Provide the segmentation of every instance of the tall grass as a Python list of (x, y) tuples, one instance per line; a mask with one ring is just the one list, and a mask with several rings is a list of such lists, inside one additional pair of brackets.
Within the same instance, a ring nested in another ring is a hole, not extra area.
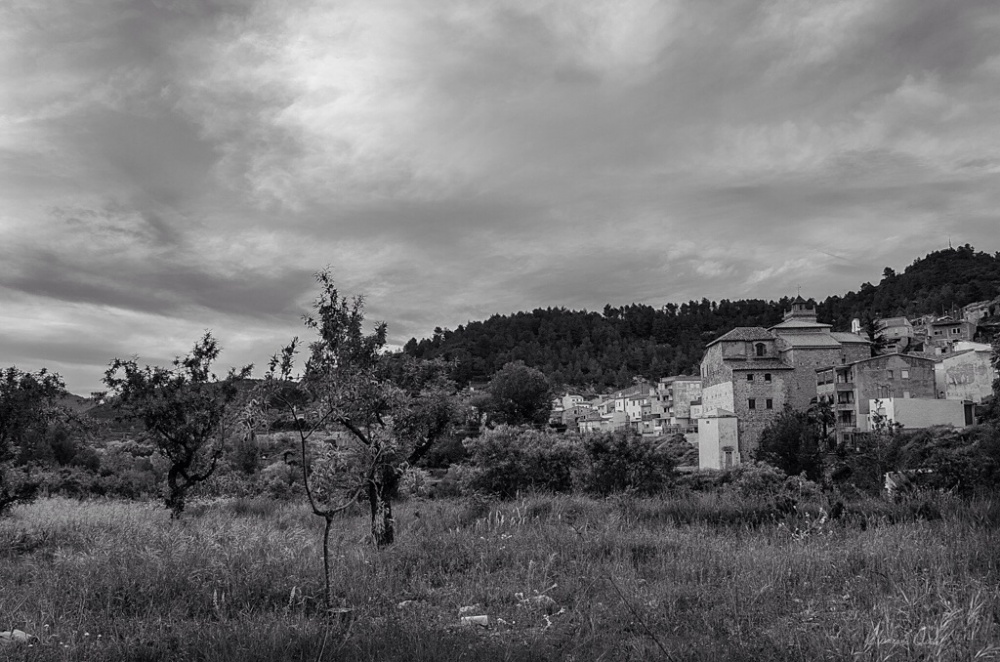
[[(191, 505), (188, 518), (175, 523), (156, 505), (52, 499), (17, 508), (10, 519), (0, 520), (0, 630), (16, 628), (39, 636), (32, 645), (1, 646), (0, 655), (20, 660), (287, 660), (640, 660), (644, 659), (955, 660), (988, 659), (1000, 655), (1000, 551), (996, 502), (939, 502), (937, 518), (928, 519), (910, 504), (874, 504), (836, 522), (807, 512), (769, 519), (711, 518), (711, 512), (740, 506), (708, 495), (684, 499), (596, 499), (537, 496), (504, 503), (487, 501), (409, 501), (398, 508), (399, 543), (380, 552), (368, 544), (365, 512), (348, 513), (338, 521), (332, 541), (335, 598), (350, 612), (334, 621), (324, 616), (320, 538), (322, 525), (304, 507), (262, 500), (233, 500)], [(461, 627), (458, 610), (468, 606), (490, 618), (489, 628)]]

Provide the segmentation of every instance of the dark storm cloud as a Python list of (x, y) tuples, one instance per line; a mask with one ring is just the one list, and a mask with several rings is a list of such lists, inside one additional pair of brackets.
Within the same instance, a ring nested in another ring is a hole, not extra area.
[(160, 262), (153, 266), (127, 263), (106, 263), (92, 264), (50, 251), (39, 250), (20, 254), (21, 268), (0, 280), (0, 286), (29, 295), (65, 301), (115, 307), (161, 315), (201, 314), (192, 309), (200, 308), (216, 314), (255, 318), (281, 317), (293, 319), (302, 311), (298, 301), (311, 289), (313, 270), (291, 268), (270, 276), (248, 269), (230, 273), (214, 273), (189, 264)]

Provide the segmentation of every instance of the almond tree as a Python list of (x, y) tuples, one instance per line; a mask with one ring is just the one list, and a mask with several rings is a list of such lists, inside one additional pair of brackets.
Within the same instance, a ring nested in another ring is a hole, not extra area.
[(60, 414), (55, 401), (66, 391), (61, 376), (43, 369), (35, 373), (25, 372), (13, 366), (0, 371), (0, 515), (16, 503), (30, 501), (34, 495), (34, 489), (28, 484), (13, 480), (6, 470), (5, 465), (9, 464), (16, 451), (31, 433), (44, 429)]
[(117, 410), (119, 419), (139, 421), (158, 450), (170, 463), (164, 504), (170, 509), (172, 519), (180, 518), (190, 489), (212, 476), (222, 454), (226, 438), (234, 425), (235, 401), (239, 393), (238, 382), (249, 377), (252, 366), (230, 371), (224, 379), (219, 379), (210, 368), (221, 352), (216, 339), (207, 331), (187, 356), (175, 358), (171, 368), (139, 366), (135, 360), (114, 359), (102, 380), (110, 389), (112, 407)]
[[(314, 514), (325, 519), (324, 553), (333, 517), (361, 497), (366, 499), (370, 508), (372, 539), (378, 547), (394, 542), (392, 504), (405, 471), (427, 453), (436, 441), (448, 434), (460, 415), (452, 383), (447, 376), (450, 366), (442, 361), (420, 361), (407, 357), (386, 360), (386, 323), (378, 323), (370, 333), (364, 330), (364, 300), (360, 296), (349, 299), (340, 295), (328, 270), (316, 275), (322, 291), (314, 303), (314, 314), (305, 317), (305, 324), (319, 336), (309, 346), (308, 356), (301, 374), (295, 374), (295, 358), (300, 346), (297, 338), (273, 357), (265, 381), (263, 401), (273, 413), (296, 423), (306, 494)], [(311, 466), (311, 441), (336, 429), (347, 437), (348, 443), (337, 450), (343, 467), (341, 483), (335, 491), (317, 481)]]

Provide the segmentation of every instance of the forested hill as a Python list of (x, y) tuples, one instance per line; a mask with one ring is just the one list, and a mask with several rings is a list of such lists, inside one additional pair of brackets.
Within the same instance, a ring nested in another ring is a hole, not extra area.
[[(460, 384), (487, 380), (508, 361), (520, 360), (545, 372), (555, 384), (601, 389), (631, 384), (633, 377), (642, 376), (652, 380), (671, 374), (697, 374), (704, 347), (714, 338), (738, 326), (770, 326), (779, 322), (791, 302), (787, 297), (776, 301), (750, 300), (693, 301), (679, 305), (670, 303), (658, 309), (641, 303), (621, 307), (605, 306), (603, 313), (552, 308), (495, 316), (450, 330), (436, 329), (433, 338), (408, 341), (403, 352), (422, 358), (442, 357), (457, 361), (456, 378)], [(953, 308), (1000, 295), (1000, 253), (991, 256), (966, 246), (936, 252), (916, 261), (899, 274), (887, 267), (879, 285), (864, 283), (858, 292), (829, 297), (817, 305), (818, 320), (835, 325), (834, 330), (848, 330), (852, 318), (948, 312)]]

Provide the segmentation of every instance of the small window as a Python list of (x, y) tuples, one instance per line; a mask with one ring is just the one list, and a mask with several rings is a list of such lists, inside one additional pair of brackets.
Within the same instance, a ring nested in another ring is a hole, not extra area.
[(765, 373), (764, 376), (764, 381), (767, 382), (771, 382), (772, 380), (771, 374), (769, 373)]
[(756, 408), (756, 401), (753, 397), (748, 400), (748, 409), (753, 410), (757, 409)]
[(756, 355), (758, 357), (766, 355), (766, 345), (762, 343), (758, 343), (755, 347)]
[(894, 377), (894, 371), (890, 369), (888, 370), (887, 371), (887, 376), (889, 379), (893, 379)]
[(749, 383), (750, 382), (754, 381), (754, 374), (752, 373), (747, 373), (746, 379)]
[(950, 330), (953, 335), (959, 335), (961, 331), (960, 330), (959, 328), (954, 328)]
[(902, 369), (901, 372), (901, 378), (904, 379), (909, 379), (909, 370), (907, 369)]
[(770, 410), (773, 409), (773, 400), (771, 399), (766, 399), (766, 409)]

